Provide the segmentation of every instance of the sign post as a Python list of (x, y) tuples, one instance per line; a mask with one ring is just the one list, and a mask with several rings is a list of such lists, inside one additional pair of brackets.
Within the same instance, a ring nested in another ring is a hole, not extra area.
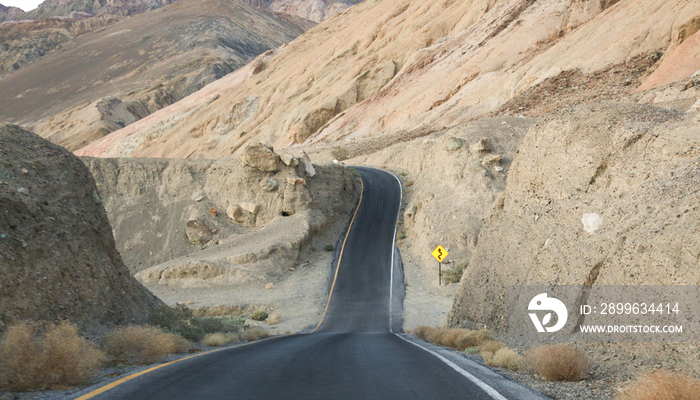
[(439, 263), (439, 286), (441, 286), (441, 275), (442, 277), (441, 269), (442, 263), (449, 253), (440, 245), (439, 245), (431, 254), (436, 258)]

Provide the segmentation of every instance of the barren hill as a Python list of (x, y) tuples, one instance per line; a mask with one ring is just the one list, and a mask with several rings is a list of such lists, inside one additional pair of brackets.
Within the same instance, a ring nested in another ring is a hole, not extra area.
[(22, 18), (36, 20), (51, 17), (73, 17), (77, 16), (84, 17), (104, 14), (121, 15), (132, 15), (159, 8), (177, 1), (178, 0), (98, 0), (94, 1), (82, 0), (46, 0), (35, 9), (22, 16)]
[[(219, 99), (185, 115), (179, 109), (167, 114), (167, 125), (154, 120), (149, 124), (126, 130), (82, 150), (80, 154), (114, 156), (216, 156), (232, 154), (248, 142), (274, 135), (276, 146), (355, 140), (420, 128), (434, 130), (458, 125), (496, 110), (520, 93), (564, 72), (581, 74), (581, 80), (588, 81), (597, 73), (611, 67), (673, 51), (697, 32), (700, 7), (697, 2), (653, 0), (641, 3), (630, 0), (610, 4), (593, 1), (562, 3), (554, 0), (530, 1), (525, 0), (450, 2), (423, 2), (407, 0), (365, 1), (347, 10), (342, 16), (314, 27), (266, 62), (265, 69), (253, 77), (242, 77)], [(621, 89), (629, 95), (655, 66), (651, 65)], [(681, 74), (672, 79), (687, 78)]]
[(320, 22), (337, 14), (358, 3), (364, 0), (242, 0), (252, 6), (268, 10), (287, 13), (308, 19), (316, 22)]
[(258, 54), (292, 40), (310, 26), (310, 22), (295, 17), (258, 10), (237, 1), (211, 0), (200, 1), (186, 0), (156, 10), (131, 17), (109, 27), (79, 36), (31, 64), (0, 79), (0, 120), (32, 126), (36, 133), (70, 149), (74, 149), (178, 100), (243, 65)]
[(131, 276), (116, 249), (111, 228), (91, 174), (81, 161), (63, 148), (15, 126), (0, 124), (0, 266), (0, 332), (8, 325), (22, 320), (51, 321), (67, 319), (92, 332), (116, 324), (145, 322), (150, 309), (163, 304)]
[(111, 15), (104, 15), (99, 17), (89, 18), (50, 18), (37, 21), (27, 21), (20, 23), (8, 23), (0, 25), (0, 40), (4, 43), (0, 47), (0, 77), (10, 74), (35, 61), (57, 48), (83, 34), (106, 27), (122, 20), (123, 18)]
[(25, 12), (17, 7), (8, 7), (0, 4), (0, 22), (14, 20), (21, 16)]

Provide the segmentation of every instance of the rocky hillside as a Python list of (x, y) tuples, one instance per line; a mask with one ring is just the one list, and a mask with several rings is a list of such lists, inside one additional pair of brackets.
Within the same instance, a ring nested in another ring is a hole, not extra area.
[(299, 253), (311, 244), (312, 237), (347, 215), (354, 205), (356, 194), (355, 179), (348, 169), (336, 165), (309, 167), (289, 153), (281, 157), (262, 144), (248, 148), (241, 162), (235, 158), (212, 160), (105, 159), (85, 158), (85, 162), (95, 177), (115, 234), (117, 245), (131, 271), (144, 281), (167, 283), (186, 281), (190, 284), (238, 284), (278, 277), (299, 263)]
[(287, 13), (311, 20), (316, 22), (320, 22), (337, 14), (358, 3), (364, 0), (242, 0), (252, 6), (268, 10)]
[(123, 18), (111, 15), (105, 15), (92, 18), (69, 19), (55, 18), (43, 19), (39, 21), (28, 21), (21, 23), (8, 23), (0, 25), (0, 67), (0, 78), (13, 72), (39, 59), (53, 50), (83, 34), (109, 26), (122, 20)]
[(0, 4), (0, 22), (16, 20), (25, 12), (17, 7), (8, 7)]
[[(479, 244), (463, 279), (463, 284), (450, 316), (451, 325), (478, 323), (501, 329), (505, 327), (507, 287), (514, 284), (615, 285), (696, 285), (700, 283), (697, 267), (700, 257), (700, 209), (696, 201), (700, 186), (700, 134), (698, 113), (683, 114), (673, 110), (628, 104), (594, 103), (564, 110), (542, 120), (528, 132), (511, 167), (505, 192), (497, 199), (479, 238)], [(585, 225), (586, 214), (600, 223)]]
[[(619, 91), (631, 94), (655, 68), (670, 61), (665, 57), (684, 47), (685, 55), (695, 41), (700, 10), (697, 2), (655, 0), (641, 3), (630, 0), (611, 2), (587, 1), (564, 3), (553, 0), (529, 1), (522, 0), (427, 3), (412, 0), (365, 1), (349, 9), (338, 18), (319, 24), (271, 58), (259, 74), (235, 83), (236, 87), (217, 101), (185, 116), (178, 111), (168, 114), (168, 125), (153, 124), (105, 138), (105, 144), (85, 149), (82, 154), (113, 156), (126, 155), (163, 156), (165, 146), (173, 156), (216, 156), (234, 153), (248, 142), (274, 135), (276, 146), (357, 140), (406, 131), (437, 130), (458, 125), (493, 112), (521, 93), (561, 74), (576, 75), (581, 79), (566, 86), (557, 86), (554, 95), (584, 88), (603, 70), (649, 59), (658, 60), (629, 82), (620, 82)], [(667, 75), (671, 81), (687, 78), (692, 65), (683, 70), (673, 68)], [(233, 110), (247, 110), (245, 115), (229, 118)], [(603, 77), (611, 82), (616, 77), (607, 74)]]
[[(49, 52), (38, 60), (0, 79), (0, 120), (31, 126), (36, 133), (70, 149), (75, 149), (145, 116), (184, 97), (245, 64), (259, 54), (292, 40), (311, 26), (311, 22), (286, 15), (260, 11), (237, 1), (213, 0), (198, 1), (184, 0), (163, 8), (131, 17), (103, 29), (92, 31), (60, 45), (60, 50)], [(29, 39), (19, 31), (21, 38), (15, 47), (22, 47)], [(71, 33), (57, 27), (57, 40)]]
[(105, 14), (120, 15), (124, 16), (142, 13), (146, 11), (157, 9), (176, 1), (178, 0), (46, 0), (35, 9), (22, 16), (22, 18), (36, 20), (52, 17), (74, 18), (75, 17), (87, 17)]
[(0, 126), (0, 272), (3, 278), (0, 282), (0, 332), (7, 325), (21, 320), (54, 321), (61, 319), (70, 320), (90, 332), (116, 324), (144, 322), (150, 309), (162, 304), (130, 275), (115, 247), (112, 231), (91, 174), (80, 160), (64, 149), (18, 127), (4, 124)]

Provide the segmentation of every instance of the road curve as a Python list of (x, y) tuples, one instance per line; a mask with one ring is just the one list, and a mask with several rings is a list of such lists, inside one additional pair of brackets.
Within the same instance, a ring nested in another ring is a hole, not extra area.
[(363, 179), (363, 195), (346, 237), (342, 238), (342, 252), (325, 316), (313, 333), (277, 337), (184, 360), (134, 378), (100, 393), (95, 391), (82, 395), (79, 399), (270, 399), (469, 399), (482, 400), (504, 399), (494, 389), (491, 395), (465, 373), (394, 333), (401, 331), (401, 302), (403, 283), (394, 245), (396, 220), (401, 200), (401, 186), (396, 177), (383, 171), (357, 167)]

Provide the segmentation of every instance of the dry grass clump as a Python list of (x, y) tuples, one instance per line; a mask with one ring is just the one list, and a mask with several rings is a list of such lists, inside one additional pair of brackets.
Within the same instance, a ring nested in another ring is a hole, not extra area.
[(618, 391), (618, 398), (621, 400), (656, 400), (660, 399), (669, 400), (695, 400), (700, 398), (700, 380), (678, 373), (665, 370), (660, 370), (645, 374), (627, 384)]
[(249, 342), (269, 337), (269, 332), (263, 328), (255, 327), (251, 327), (244, 331), (241, 337), (244, 340)]
[(542, 376), (544, 380), (553, 381), (575, 381), (583, 379), (587, 372), (589, 364), (588, 358), (582, 351), (577, 348), (562, 344), (542, 346), (528, 350), (526, 357), (526, 363), (534, 372)]
[(49, 327), (45, 334), (37, 335), (36, 326), (24, 323), (10, 327), (0, 343), (0, 387), (15, 391), (50, 389), (59, 389), (79, 384), (96, 375), (105, 358), (104, 354), (91, 343), (78, 335), (77, 328), (73, 325), (66, 323)]
[(480, 352), (480, 356), (483, 358), (485, 365), (490, 366), (504, 368), (514, 371), (520, 370), (523, 358), (515, 351), (507, 347), (502, 347), (494, 352), (488, 352), (484, 351)]
[(226, 305), (218, 305), (220, 306), (204, 307), (191, 309), (193, 317), (216, 317), (235, 316), (239, 316), (243, 314), (243, 310), (239, 307)]
[(484, 329), (475, 331), (466, 329), (434, 328), (424, 325), (420, 325), (413, 330), (413, 334), (417, 337), (439, 345), (456, 349), (462, 351), (470, 347), (478, 346), (484, 342), (492, 339), (491, 333)]
[(237, 342), (240, 340), (237, 334), (231, 333), (212, 333), (207, 335), (202, 339), (201, 343), (207, 346), (217, 347)]
[(161, 331), (163, 330), (148, 326), (128, 326), (116, 329), (103, 337), (101, 344), (102, 349), (115, 361), (130, 364), (147, 364), (159, 361), (164, 357), (169, 354), (186, 352), (190, 347), (190, 343), (185, 339), (178, 335)]
[(282, 322), (282, 320), (278, 312), (272, 312), (268, 317), (266, 320), (266, 322), (270, 325), (275, 325), (281, 322)]

